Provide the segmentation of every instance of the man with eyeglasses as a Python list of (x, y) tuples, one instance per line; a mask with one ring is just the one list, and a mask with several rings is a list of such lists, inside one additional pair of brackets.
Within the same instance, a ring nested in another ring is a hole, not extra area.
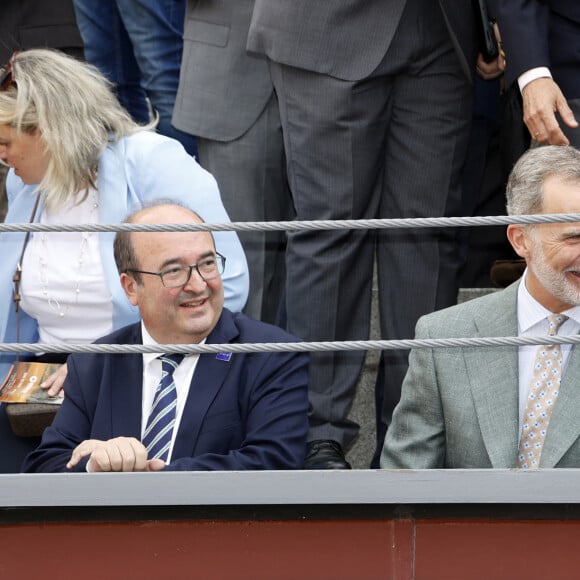
[[(68, 359), (69, 371), (65, 386), (66, 397), (51, 427), (45, 430), (41, 444), (24, 462), (24, 472), (204, 470), (291, 469), (302, 467), (306, 446), (308, 400), (307, 353), (273, 352), (192, 354), (178, 358), (161, 348), (158, 353), (132, 354), (73, 354)], [(123, 288), (131, 304), (139, 308), (142, 320), (96, 341), (107, 344), (169, 345), (284, 342), (294, 342), (298, 339), (275, 327), (225, 309), (221, 275), (227, 265), (226, 258), (217, 252), (212, 235), (205, 231), (175, 232), (119, 232), (115, 239), (115, 258)], [(133, 224), (182, 223), (201, 223), (200, 217), (184, 207), (165, 203), (139, 210), (126, 220)]]

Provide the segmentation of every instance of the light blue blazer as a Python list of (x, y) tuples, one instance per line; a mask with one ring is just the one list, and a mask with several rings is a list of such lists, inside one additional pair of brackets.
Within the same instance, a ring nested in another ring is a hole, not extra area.
[[(179, 142), (149, 131), (143, 131), (109, 144), (99, 160), (98, 175), (99, 205), (99, 223), (112, 224), (122, 222), (127, 215), (140, 207), (141, 203), (163, 198), (177, 201), (195, 211), (208, 223), (221, 223), (230, 221), (221, 200), (216, 182), (183, 148)], [(12, 296), (12, 277), (21, 254), (25, 233), (1, 232), (0, 237), (0, 331), (4, 342), (16, 342), (16, 317)], [(226, 307), (233, 311), (239, 311), (245, 306), (249, 285), (246, 257), (235, 232), (214, 232), (217, 251), (227, 257), (225, 272), (223, 276)], [(113, 253), (113, 241), (115, 233), (99, 233), (101, 257), (113, 307), (113, 330), (139, 320), (138, 309), (130, 304), (120, 284)], [(5, 223), (27, 223), (31, 215), (35, 197), (36, 185), (26, 185), (10, 170), (7, 177), (8, 209)], [(38, 342), (38, 331), (36, 321), (20, 311), (20, 342)], [(4, 378), (15, 355), (0, 352), (0, 380)]]

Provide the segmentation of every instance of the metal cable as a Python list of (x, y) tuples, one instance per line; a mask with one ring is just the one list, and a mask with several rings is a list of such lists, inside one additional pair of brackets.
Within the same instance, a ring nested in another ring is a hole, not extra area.
[[(378, 350), (402, 350), (414, 348), (459, 348), (538, 345), (546, 344), (547, 336), (534, 336), (532, 337), (495, 337), (428, 339), (337, 341), (315, 342), (220, 344), (186, 344), (134, 345), (102, 344), (53, 343), (0, 343), (0, 352), (75, 353), (92, 353), (111, 354), (130, 353), (134, 354), (167, 352), (187, 354), (194, 353), (225, 353), (280, 352), (308, 352)], [(580, 335), (549, 336), (549, 344), (580, 344)]]
[(14, 224), (4, 223), (0, 224), (0, 232), (123, 232), (202, 231), (297, 231), (356, 229), (398, 229), (450, 227), (495, 226), (511, 224), (524, 224), (580, 222), (580, 214), (543, 214), (539, 215), (501, 216), (450, 217), (385, 219), (335, 220), (243, 222), (213, 223), (163, 224), (52, 224), (26, 223)]
[[(152, 232), (175, 231), (179, 232), (196, 231), (297, 231), (355, 229), (394, 229), (452, 227), (493, 226), (512, 224), (527, 224), (580, 222), (580, 214), (538, 214), (533, 215), (384, 219), (291, 221), (167, 224), (54, 224), (25, 223), (19, 224), (0, 223), (0, 232)], [(379, 350), (401, 350), (415, 348), (458, 348), (537, 345), (546, 344), (546, 336), (531, 337), (505, 337), (389, 340), (308, 342), (288, 343), (207, 344), (201, 345), (158, 345), (154, 346), (56, 343), (0, 343), (0, 352), (93, 353), (147, 353), (151, 352), (200, 353), (305, 352)], [(550, 337), (550, 344), (575, 344), (580, 342), (580, 335)]]

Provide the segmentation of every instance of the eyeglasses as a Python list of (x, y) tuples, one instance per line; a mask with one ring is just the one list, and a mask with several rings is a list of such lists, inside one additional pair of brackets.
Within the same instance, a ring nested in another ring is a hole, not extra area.
[(9, 61), (4, 67), (0, 69), (0, 92), (4, 91), (11, 86), (15, 86), (15, 82), (13, 76), (13, 66), (15, 57), (20, 53), (17, 51), (12, 54), (12, 55)]
[(225, 268), (226, 258), (217, 252), (214, 256), (207, 257), (195, 264), (187, 266), (174, 266), (159, 272), (154, 272), (132, 269), (125, 270), (126, 273), (134, 273), (154, 275), (160, 277), (163, 286), (167, 288), (176, 288), (184, 286), (190, 280), (192, 272), (195, 269), (202, 280), (207, 281), (215, 278), (222, 274)]

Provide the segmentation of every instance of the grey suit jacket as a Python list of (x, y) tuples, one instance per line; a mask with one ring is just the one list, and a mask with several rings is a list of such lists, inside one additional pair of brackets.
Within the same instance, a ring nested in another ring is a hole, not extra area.
[[(278, 0), (256, 0), (248, 42), (248, 49), (265, 54), (272, 60), (279, 63), (325, 74), (345, 80), (356, 81), (369, 76), (378, 66), (388, 50), (402, 15), (406, 0)], [(439, 0), (466, 74), (471, 77), (475, 61), (475, 25), (473, 8), (471, 1)]]
[[(387, 433), (381, 459), (381, 468), (516, 468), (519, 437), (518, 347), (482, 347), (484, 348), (416, 349), (411, 352), (409, 371), (403, 384), (401, 400), (394, 413), (392, 423)], [(417, 324), (416, 338), (486, 337), (517, 336), (517, 318), (516, 309), (518, 281), (503, 291), (425, 316)], [(577, 347), (572, 351), (550, 423), (539, 467), (580, 467), (580, 389), (578, 385), (580, 374), (580, 352)]]
[(264, 109), (272, 94), (273, 87), (266, 59), (260, 55), (246, 53), (247, 36), (255, 0), (188, 0), (184, 31), (184, 45), (179, 87), (172, 122), (180, 129), (203, 138), (220, 141), (230, 141), (238, 138), (250, 128)]

